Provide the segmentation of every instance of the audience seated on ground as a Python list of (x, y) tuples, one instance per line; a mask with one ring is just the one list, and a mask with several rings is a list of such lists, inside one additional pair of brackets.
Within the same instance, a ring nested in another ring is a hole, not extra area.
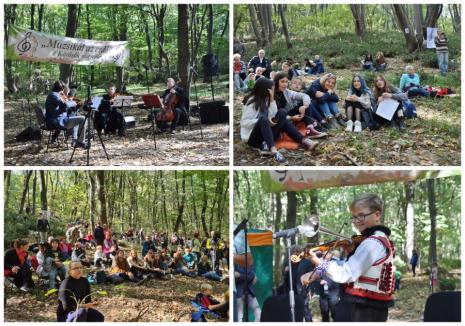
[(52, 289), (56, 288), (57, 284), (56, 283), (56, 278), (59, 277), (60, 281), (64, 280), (66, 276), (66, 268), (64, 264), (66, 258), (63, 253), (59, 248), (59, 242), (56, 238), (51, 241), (51, 246), (46, 254), (46, 258), (45, 265), (50, 268), (49, 275), (49, 288)]

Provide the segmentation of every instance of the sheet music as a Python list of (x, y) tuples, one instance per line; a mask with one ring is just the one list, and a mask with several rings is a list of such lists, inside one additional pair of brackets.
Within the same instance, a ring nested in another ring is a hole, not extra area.
[(97, 97), (93, 97), (92, 100), (92, 108), (98, 109), (98, 108), (100, 105), (103, 98), (104, 97), (99, 96)]
[(400, 103), (396, 100), (390, 99), (384, 99), (378, 106), (377, 111), (376, 109), (376, 114), (382, 117), (387, 120), (391, 121), (392, 118), (396, 110)]
[(126, 106), (130, 106), (133, 100), (133, 96), (118, 96), (113, 99), (113, 105), (111, 106), (122, 107), (123, 105)]

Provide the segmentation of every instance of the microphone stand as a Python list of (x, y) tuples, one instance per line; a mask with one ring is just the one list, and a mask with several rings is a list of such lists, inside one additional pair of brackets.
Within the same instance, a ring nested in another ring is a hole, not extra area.
[[(248, 232), (247, 227), (248, 219), (244, 219), (238, 226), (234, 231), (234, 238), (236, 237), (241, 230), (242, 229), (244, 230), (245, 244), (245, 279), (246, 285), (245, 283), (244, 298), (244, 308), (243, 321), (239, 320), (239, 322), (249, 322), (249, 300), (248, 279), (248, 252), (247, 247), (248, 249), (248, 243), (247, 236)], [(254, 321), (257, 322), (259, 321)]]
[(292, 272), (291, 253), (291, 236), (287, 236), (286, 238), (286, 242), (288, 257), (288, 261), (289, 281), (289, 304), (291, 315), (291, 321), (295, 323), (295, 300), (293, 288)]
[[(193, 74), (193, 81), (195, 94), (196, 102), (199, 114), (199, 118), (200, 130), (201, 138), (203, 141), (203, 133), (201, 117), (200, 112), (199, 102), (196, 84), (196, 78), (198, 75), (197, 71), (192, 67), (190, 67), (190, 69)], [(191, 111), (191, 107), (189, 103), (189, 112), (188, 117), (189, 129), (192, 130), (191, 124), (190, 121)]]

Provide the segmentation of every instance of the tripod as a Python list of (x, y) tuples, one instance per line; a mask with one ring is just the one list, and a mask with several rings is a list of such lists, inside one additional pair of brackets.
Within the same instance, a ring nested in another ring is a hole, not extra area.
[[(193, 75), (193, 79), (192, 79), (194, 87), (195, 96), (196, 100), (196, 104), (199, 111), (199, 116), (200, 130), (201, 138), (203, 141), (203, 134), (202, 123), (200, 114), (200, 110), (198, 96), (196, 84), (196, 78), (198, 75), (198, 74), (194, 68), (192, 67), (189, 69), (192, 71)], [(189, 105), (188, 119), (189, 129), (192, 130), (191, 123), (190, 124), (191, 110), (191, 106)]]
[[(97, 110), (92, 109), (89, 104), (86, 104), (87, 110), (84, 121), (83, 126), (79, 131), (78, 140), (83, 132), (87, 121), (88, 123), (87, 130), (87, 144), (86, 165), (89, 166), (90, 152), (91, 145), (91, 141), (94, 137), (94, 130), (92, 122), (94, 118), (93, 112)], [(100, 143), (107, 159), (110, 160), (104, 143), (100, 133), (97, 133)], [(73, 150), (70, 158), (68, 163), (71, 163), (73, 159), (77, 145), (77, 141), (73, 147)]]

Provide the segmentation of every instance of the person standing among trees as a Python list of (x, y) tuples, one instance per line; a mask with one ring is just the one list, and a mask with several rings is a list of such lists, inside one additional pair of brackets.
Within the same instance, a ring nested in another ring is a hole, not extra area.
[(448, 40), (444, 32), (442, 31), (438, 31), (437, 35), (435, 38), (436, 52), (438, 60), (438, 65), (440, 72), (443, 76), (447, 75), (448, 69), (448, 53), (449, 55), (448, 46)]
[(37, 222), (37, 229), (39, 233), (39, 238), (40, 238), (39, 242), (46, 242), (47, 240), (47, 234), (50, 228), (50, 227), (47, 214), (49, 213), (46, 211), (41, 211), (40, 215)]
[(94, 230), (94, 238), (97, 246), (98, 245), (103, 246), (104, 238), (105, 240), (104, 230), (100, 224), (101, 223), (97, 223), (97, 225), (95, 229)]
[(414, 277), (416, 276), (416, 267), (418, 263), (418, 255), (416, 250), (414, 248), (412, 251), (412, 256), (410, 260), (410, 264), (412, 268), (412, 272)]

